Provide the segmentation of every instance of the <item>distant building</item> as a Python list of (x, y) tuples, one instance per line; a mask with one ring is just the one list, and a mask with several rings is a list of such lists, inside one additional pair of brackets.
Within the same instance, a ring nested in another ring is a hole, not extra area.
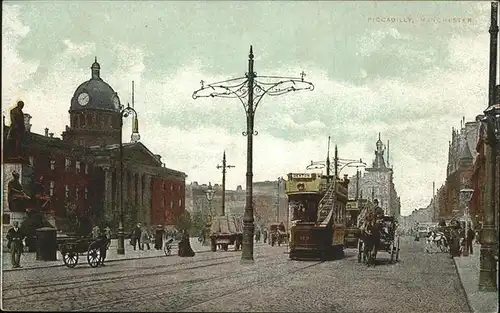
[(372, 164), (372, 167), (366, 168), (364, 174), (359, 179), (359, 185), (357, 183), (357, 177), (353, 175), (350, 179), (348, 194), (350, 199), (355, 199), (357, 193), (356, 188), (359, 186), (359, 190), (358, 194), (360, 198), (375, 199), (379, 199), (379, 205), (383, 208), (386, 215), (392, 215), (399, 219), (401, 206), (400, 203), (400, 198), (397, 193), (393, 180), (393, 170), (389, 163), (389, 151), (387, 151), (387, 161), (384, 159), (386, 148), (381, 140), (379, 132), (379, 137), (376, 143), (375, 157)]

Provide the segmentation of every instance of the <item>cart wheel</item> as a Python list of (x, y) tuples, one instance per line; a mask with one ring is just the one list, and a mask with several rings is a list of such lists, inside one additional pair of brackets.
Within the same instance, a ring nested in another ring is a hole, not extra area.
[(166, 256), (170, 256), (171, 254), (171, 247), (170, 245), (165, 243), (164, 245), (164, 249), (163, 249)]
[(222, 250), (224, 251), (228, 251), (228, 244), (222, 244)]
[(362, 256), (363, 252), (362, 241), (360, 240), (358, 240), (358, 263), (361, 263), (363, 255)]
[(398, 236), (396, 246), (396, 250), (395, 261), (398, 262), (399, 258), (400, 245), (399, 238)]
[(99, 248), (97, 244), (92, 243), (89, 247), (87, 254), (87, 260), (89, 265), (93, 268), (95, 268), (99, 266), (101, 262), (101, 257), (100, 246)]
[(78, 260), (79, 258), (78, 253), (72, 252), (67, 252), (63, 254), (63, 261), (65, 265), (69, 268), (73, 268), (78, 264)]
[(212, 252), (216, 252), (217, 248), (217, 246), (215, 242), (216, 241), (212, 239), (211, 242), (211, 250)]

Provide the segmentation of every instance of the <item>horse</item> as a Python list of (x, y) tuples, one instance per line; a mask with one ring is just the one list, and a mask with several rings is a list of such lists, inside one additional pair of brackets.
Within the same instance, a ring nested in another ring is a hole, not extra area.
[(430, 254), (430, 248), (435, 246), (437, 248), (444, 252), (447, 250), (448, 246), (448, 242), (446, 237), (443, 232), (435, 231), (434, 230), (429, 232), (427, 237), (426, 238), (426, 244), (425, 251)]
[(366, 260), (368, 266), (371, 264), (375, 265), (375, 261), (378, 250), (380, 244), (381, 234), (380, 232), (381, 228), (380, 222), (372, 220), (365, 222), (364, 226), (361, 231), (361, 233), (363, 244), (363, 259)]

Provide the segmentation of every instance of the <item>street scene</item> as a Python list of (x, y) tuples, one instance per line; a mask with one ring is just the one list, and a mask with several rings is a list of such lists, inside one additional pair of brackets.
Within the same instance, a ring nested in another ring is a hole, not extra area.
[(2, 2), (2, 153), (1, 308), (8, 311), (255, 312), (498, 312), (498, 257), (500, 197), (500, 85), (498, 81), (498, 2), (343, 2), (187, 1), (105, 2), (83, 1), (48, 2), (6, 1)]

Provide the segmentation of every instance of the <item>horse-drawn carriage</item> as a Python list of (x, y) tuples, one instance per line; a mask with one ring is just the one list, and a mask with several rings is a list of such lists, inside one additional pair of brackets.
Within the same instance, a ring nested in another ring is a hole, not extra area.
[(96, 239), (84, 236), (68, 237), (58, 244), (59, 250), (63, 258), (63, 261), (66, 266), (73, 269), (78, 263), (79, 255), (86, 255), (88, 264), (93, 268), (97, 267), (104, 262), (106, 251), (109, 247), (111, 241), (104, 236), (101, 236)]
[(269, 232), (270, 238), (269, 242), (273, 247), (276, 243), (279, 247), (282, 243), (287, 243), (288, 241), (288, 235), (286, 231), (285, 227), (283, 223), (271, 223), (269, 227)]
[(400, 245), (399, 236), (396, 236), (396, 229), (397, 225), (394, 216), (385, 216), (372, 224), (369, 224), (366, 228), (361, 231), (361, 235), (358, 241), (358, 262), (365, 261), (369, 264), (374, 263), (378, 251), (387, 251), (390, 255), (390, 262), (398, 261), (399, 257)]

